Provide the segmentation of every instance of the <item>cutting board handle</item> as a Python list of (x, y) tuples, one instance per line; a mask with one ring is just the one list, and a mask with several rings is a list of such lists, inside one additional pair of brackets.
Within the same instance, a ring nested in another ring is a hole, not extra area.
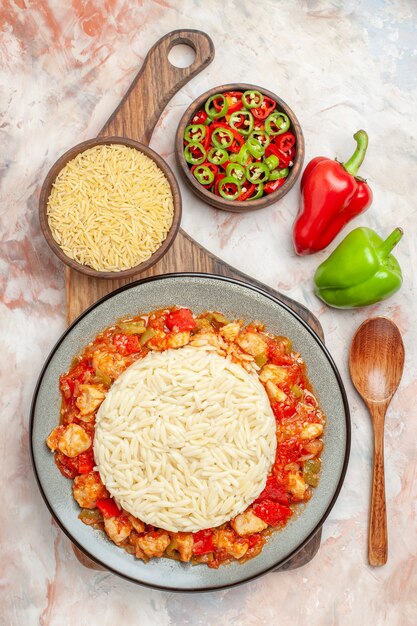
[[(148, 145), (156, 124), (167, 104), (176, 92), (187, 82), (210, 64), (214, 57), (214, 46), (210, 37), (202, 31), (196, 30), (177, 30), (169, 33), (156, 42), (147, 55), (141, 68), (119, 106), (100, 132), (98, 136), (124, 136)], [(184, 44), (189, 46), (195, 51), (195, 58), (191, 65), (185, 68), (176, 67), (169, 61), (168, 56), (171, 49), (178, 44)]]

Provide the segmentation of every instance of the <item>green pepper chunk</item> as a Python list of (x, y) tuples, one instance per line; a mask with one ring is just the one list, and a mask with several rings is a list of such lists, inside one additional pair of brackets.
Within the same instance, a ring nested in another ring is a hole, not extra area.
[(226, 162), (229, 157), (228, 153), (225, 149), (221, 148), (212, 147), (207, 154), (207, 160), (211, 163), (216, 165), (220, 165)]
[(249, 182), (253, 183), (266, 182), (269, 178), (269, 169), (264, 163), (260, 162), (250, 163), (246, 168), (246, 176)]
[(252, 137), (246, 141), (246, 145), (250, 154), (256, 159), (260, 158), (264, 155), (265, 151), (265, 147), (261, 144), (260, 144), (258, 140)]
[(250, 138), (256, 139), (265, 149), (270, 143), (270, 138), (268, 134), (265, 130), (258, 129), (254, 129), (250, 135)]
[(207, 130), (206, 126), (202, 124), (193, 124), (187, 126), (184, 132), (184, 139), (189, 142), (200, 142), (206, 136)]
[(226, 176), (235, 178), (238, 182), (242, 182), (245, 180), (246, 174), (246, 170), (244, 166), (238, 163), (229, 163), (226, 168)]
[(273, 111), (267, 118), (265, 122), (265, 129), (268, 134), (272, 136), (276, 136), (282, 134), (288, 130), (290, 126), (290, 122), (289, 117), (285, 114), (281, 112)]
[(184, 157), (187, 162), (193, 165), (198, 165), (202, 163), (206, 160), (206, 151), (200, 142), (191, 142), (184, 148)]
[(248, 136), (252, 132), (254, 124), (254, 120), (253, 116), (250, 111), (242, 109), (238, 111), (233, 112), (230, 117), (229, 122), (229, 126), (244, 136)]
[(264, 98), (263, 94), (256, 90), (248, 90), (243, 93), (242, 97), (242, 101), (245, 107), (250, 108), (248, 109), (257, 108), (262, 105)]
[(215, 128), (211, 136), (211, 141), (213, 145), (217, 148), (225, 149), (230, 147), (232, 145), (234, 138), (233, 132), (229, 129), (224, 127)]
[(355, 308), (374, 304), (389, 297), (399, 290), (402, 284), (402, 274), (400, 266), (391, 252), (403, 236), (402, 228), (396, 228), (385, 241), (372, 229), (364, 227), (359, 227), (350, 232), (332, 253), (317, 269), (314, 276), (315, 290), (316, 295), (330, 306), (338, 308)]
[(313, 487), (317, 487), (319, 480), (319, 474), (321, 467), (321, 463), (319, 459), (311, 459), (304, 462), (303, 471), (303, 477), (306, 483)]
[(119, 323), (118, 325), (121, 330), (126, 334), (141, 334), (146, 331), (144, 330), (146, 329), (145, 322), (144, 320), (140, 320), (136, 322), (129, 322)]
[[(208, 99), (205, 104), (205, 110), (208, 116), (212, 119), (219, 118), (225, 116), (228, 110), (228, 103), (226, 97), (222, 94), (215, 94)], [(214, 105), (214, 101), (218, 102), (220, 99), (220, 103), (217, 105), (221, 107), (219, 111)]]
[(238, 154), (237, 155), (237, 162), (242, 165), (246, 167), (251, 161), (251, 155), (249, 151), (247, 146), (247, 142), (242, 145), (242, 146)]
[(145, 345), (155, 334), (155, 330), (149, 327), (148, 327), (144, 333), (141, 336), (139, 341), (140, 341), (141, 346)]
[(290, 389), (294, 396), (298, 398), (302, 398), (304, 394), (303, 389), (296, 384), (293, 384)]
[(272, 170), (270, 173), (270, 180), (278, 180), (278, 179), (287, 177), (289, 173), (289, 168), (287, 167), (288, 168), (276, 169)]
[(227, 176), (221, 180), (218, 187), (220, 195), (224, 198), (228, 200), (235, 200), (240, 194), (241, 188), (240, 190), (240, 185), (236, 178), (229, 176)]
[(199, 165), (194, 168), (193, 174), (197, 181), (201, 184), (205, 186), (209, 185), (213, 182), (215, 177), (213, 172), (210, 168), (205, 165)]
[(274, 170), (278, 165), (279, 164), (279, 160), (277, 156), (273, 154), (271, 154), (271, 155), (266, 158), (265, 158), (264, 162), (270, 170)]

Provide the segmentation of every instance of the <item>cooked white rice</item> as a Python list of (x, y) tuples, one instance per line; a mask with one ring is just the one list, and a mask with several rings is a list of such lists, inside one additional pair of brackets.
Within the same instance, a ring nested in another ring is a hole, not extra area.
[(221, 525), (243, 511), (262, 491), (276, 451), (276, 430), (275, 421), (266, 392), (256, 376), (250, 375), (240, 366), (212, 352), (188, 346), (175, 350), (149, 353), (145, 358), (134, 363), (113, 384), (97, 414), (94, 444), (94, 454), (101, 478), (110, 493), (124, 509), (146, 523), (171, 531), (195, 531)]

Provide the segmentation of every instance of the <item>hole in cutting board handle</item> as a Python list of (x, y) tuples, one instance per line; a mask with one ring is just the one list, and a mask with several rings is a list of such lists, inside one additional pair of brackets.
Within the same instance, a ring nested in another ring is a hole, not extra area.
[(175, 44), (170, 50), (168, 54), (168, 59), (171, 64), (175, 67), (182, 69), (186, 68), (192, 65), (196, 57), (196, 53), (194, 49), (190, 46), (186, 44)]

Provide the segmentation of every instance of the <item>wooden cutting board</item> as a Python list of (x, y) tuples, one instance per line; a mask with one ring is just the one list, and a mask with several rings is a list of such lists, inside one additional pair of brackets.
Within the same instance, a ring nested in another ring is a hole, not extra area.
[[(102, 137), (119, 136), (133, 139), (148, 145), (155, 126), (166, 105), (172, 97), (181, 87), (210, 63), (214, 57), (214, 47), (212, 41), (205, 33), (195, 30), (178, 30), (170, 33), (162, 38), (151, 48), (139, 72), (121, 103), (99, 134)], [(67, 319), (69, 324), (88, 307), (106, 294), (127, 283), (144, 277), (177, 272), (206, 272), (239, 279), (258, 286), (286, 304), (299, 314), (315, 331), (323, 339), (323, 330), (317, 318), (305, 307), (282, 294), (238, 271), (210, 253), (180, 229), (174, 243), (161, 260), (149, 269), (130, 279), (109, 280), (92, 278), (68, 268), (66, 272), (66, 287)], [(321, 530), (298, 553), (276, 572), (302, 566), (311, 560), (317, 552), (320, 544)], [(179, 44), (186, 44), (195, 51), (195, 60), (188, 68), (177, 68), (169, 62), (168, 55), (172, 47)], [(83, 565), (95, 569), (102, 569), (77, 548), (73, 546), (75, 554)]]

